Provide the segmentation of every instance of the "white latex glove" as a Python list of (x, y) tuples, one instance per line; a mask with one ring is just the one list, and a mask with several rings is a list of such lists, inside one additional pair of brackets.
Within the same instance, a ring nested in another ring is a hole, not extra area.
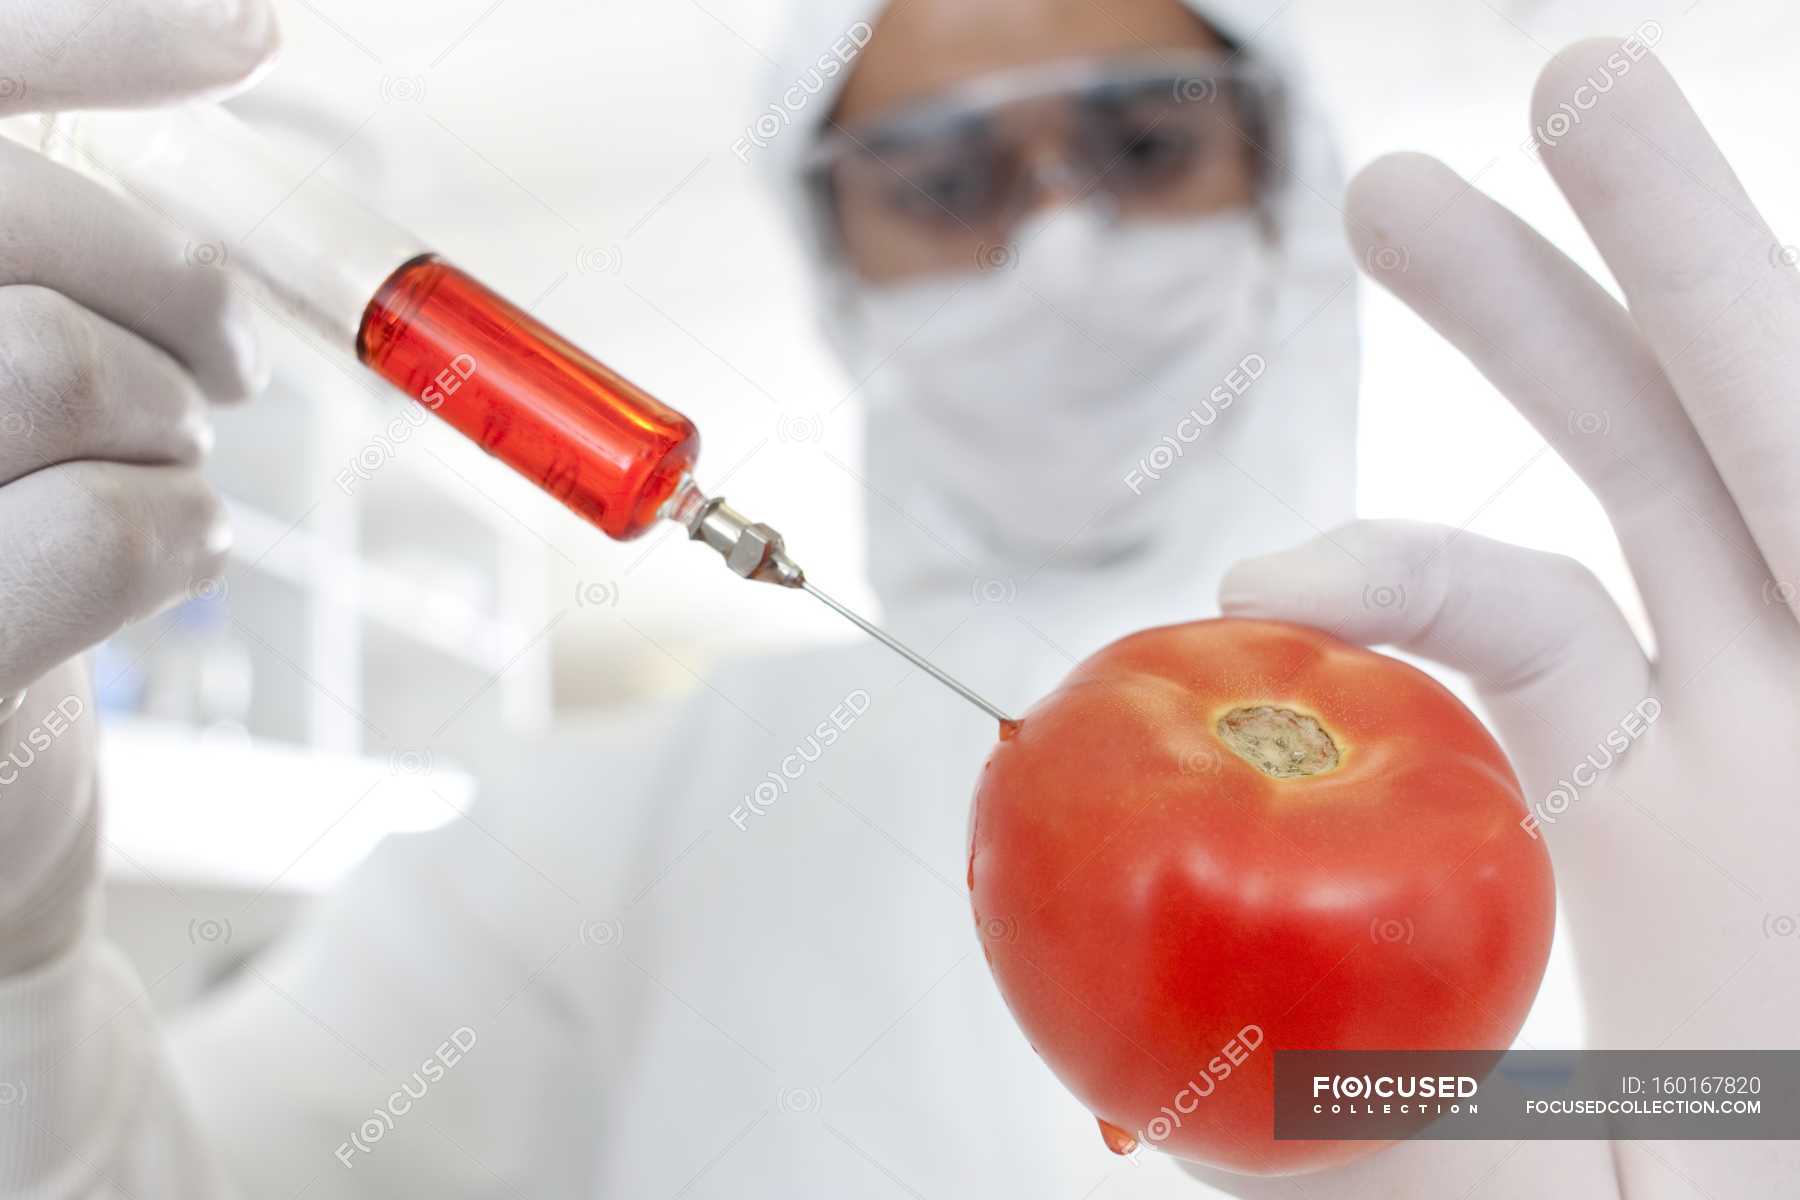
[[(262, 385), (253, 338), (222, 271), (191, 251), (182, 234), (29, 150), (0, 140), (0, 572), (0, 697), (26, 692), (22, 708), (0, 727), (0, 979), (46, 961), (72, 943), (83, 922), (94, 863), (91, 705), (79, 654), (132, 620), (162, 608), (215, 571), (227, 542), (220, 506), (197, 470), (211, 438), (205, 402), (242, 399)], [(0, 114), (143, 103), (224, 88), (256, 73), (275, 49), (276, 27), (264, 0), (119, 0), (75, 6), (61, 0), (0, 0)]]
[[(1548, 838), (1597, 1047), (1788, 1048), (1800, 1046), (1800, 869), (1800, 630), (1795, 623), (1800, 547), (1800, 277), (1669, 75), (1652, 57), (1619, 69), (1617, 40), (1581, 43), (1556, 58), (1536, 88), (1533, 127), (1546, 130), (1566, 102), (1582, 118), (1541, 154), (1622, 288), (1629, 310), (1524, 224), (1431, 158), (1399, 155), (1376, 163), (1351, 185), (1347, 220), (1359, 259), (1405, 267), (1373, 274), (1468, 356), (1512, 401), (1600, 496), (1626, 552), (1655, 629), (1656, 657), (1648, 658), (1605, 591), (1579, 563), (1452, 530), (1397, 522), (1359, 522), (1286, 553), (1239, 564), (1221, 585), (1225, 612), (1308, 621), (1360, 642), (1396, 644), (1471, 674), (1517, 766), (1539, 825), (1511, 836)], [(1615, 1146), (1625, 1196), (1770, 1196), (1796, 1176), (1796, 1149), (1785, 1143), (1688, 1143)], [(1370, 1180), (1432, 1159), (1433, 1150), (1414, 1144), (1357, 1169)], [(1380, 1195), (1416, 1194), (1391, 1173)], [(1567, 1195), (1548, 1172), (1532, 1193)]]

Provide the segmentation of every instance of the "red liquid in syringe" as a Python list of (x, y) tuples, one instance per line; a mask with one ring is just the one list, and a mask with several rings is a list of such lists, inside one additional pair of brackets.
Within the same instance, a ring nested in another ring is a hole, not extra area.
[(382, 285), (364, 313), (357, 349), (362, 362), (616, 540), (631, 539), (648, 529), (698, 457), (699, 434), (691, 422), (463, 272), (429, 254), (406, 263)]

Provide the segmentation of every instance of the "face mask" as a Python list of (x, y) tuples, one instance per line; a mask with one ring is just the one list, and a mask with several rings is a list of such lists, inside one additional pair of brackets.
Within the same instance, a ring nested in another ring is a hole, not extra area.
[(977, 542), (966, 551), (977, 560), (1112, 559), (1150, 539), (1177, 499), (1176, 487), (1139, 495), (1126, 483), (1129, 471), (1236, 370), (1266, 330), (1267, 253), (1256, 218), (1247, 211), (1182, 222), (1116, 224), (1091, 206), (1056, 209), (1022, 226), (1009, 251), (983, 272), (856, 290), (851, 318), (870, 401), (870, 461), (874, 482), (937, 538)]

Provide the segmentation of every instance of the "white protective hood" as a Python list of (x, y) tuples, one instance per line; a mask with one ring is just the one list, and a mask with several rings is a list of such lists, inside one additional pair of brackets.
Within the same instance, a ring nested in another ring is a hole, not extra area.
[[(787, 39), (776, 49), (773, 90), (822, 88), (770, 150), (784, 194), (812, 257), (825, 336), (860, 388), (866, 427), (865, 476), (871, 571), (887, 620), (919, 637), (941, 637), (980, 608), (1001, 608), (1029, 625), (1067, 661), (1137, 628), (1213, 614), (1217, 581), (1233, 561), (1311, 537), (1353, 516), (1357, 356), (1354, 270), (1341, 231), (1342, 173), (1326, 123), (1293, 56), (1270, 28), (1283, 6), (1276, 0), (1185, 1), (1254, 61), (1280, 73), (1287, 93), (1287, 134), (1265, 203), (1273, 240), (1274, 270), (1260, 298), (1262, 331), (1243, 347), (1267, 361), (1267, 373), (1192, 443), (1173, 437), (1183, 417), (1206, 397), (1172, 397), (1168, 412), (1146, 429), (1138, 450), (1115, 465), (1121, 497), (1133, 466), (1146, 465), (1159, 477), (1143, 481), (1135, 502), (1154, 507), (1157, 535), (1142, 554), (1103, 565), (988, 546), (920, 462), (919, 418), (883, 363), (892, 347), (875, 346), (856, 320), (850, 281), (829, 255), (812, 221), (799, 180), (802, 159), (850, 72), (828, 77), (817, 70), (818, 60), (860, 22), (877, 23), (883, 0), (797, 0)], [(1035, 466), (1055, 472), (1054, 459)]]

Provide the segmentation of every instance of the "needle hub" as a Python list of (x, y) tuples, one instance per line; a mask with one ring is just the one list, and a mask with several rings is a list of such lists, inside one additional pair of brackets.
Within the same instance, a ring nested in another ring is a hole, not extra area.
[(781, 534), (766, 524), (753, 522), (717, 497), (707, 498), (688, 480), (674, 498), (666, 514), (686, 527), (690, 539), (707, 545), (720, 554), (733, 572), (747, 579), (803, 590), (1008, 728), (1018, 723), (1002, 710), (879, 627), (815, 587), (788, 554)]

